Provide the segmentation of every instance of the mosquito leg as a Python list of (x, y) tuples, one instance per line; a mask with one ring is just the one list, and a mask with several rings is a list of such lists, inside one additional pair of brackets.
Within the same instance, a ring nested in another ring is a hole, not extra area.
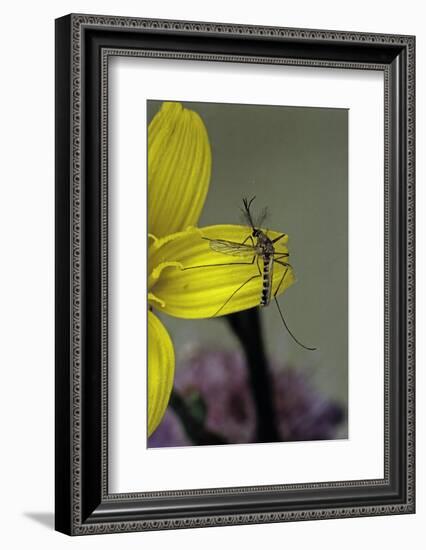
[(279, 236), (272, 240), (272, 243), (276, 243), (277, 242), (284, 237), (288, 235), (285, 234), (283, 234)]
[(288, 270), (288, 268), (292, 267), (289, 263), (280, 261), (279, 259), (274, 258), (274, 262), (275, 262), (281, 265), (286, 268), (286, 269), (282, 277), (276, 290), (274, 294), (274, 298), (275, 298), (283, 282)]
[(255, 254), (250, 262), (235, 262), (216, 264), (210, 264), (195, 266), (191, 266), (183, 268), (180, 269), (183, 271), (193, 269), (203, 268), (216, 267), (240, 265), (253, 265), (257, 255), (256, 256)]
[(247, 284), (252, 280), (261, 276), (259, 274), (251, 277), (247, 280), (235, 290), (220, 308), (216, 312), (212, 317), (216, 317), (219, 313), (230, 301), (237, 293), (239, 291)]
[(275, 262), (285, 267), (293, 267), (287, 262), (285, 262), (281, 261), (281, 258), (278, 258), (278, 259), (274, 257), (274, 262)]
[[(288, 271), (288, 266), (284, 273), (281, 279), (275, 292), (274, 293), (274, 298), (276, 298), (276, 296), (286, 276)], [(278, 263), (280, 263), (279, 261)], [(283, 265), (282, 263), (281, 265)]]
[(263, 273), (259, 264), (260, 257), (258, 255), (257, 257), (257, 261), (256, 261), (259, 272), (259, 276), (262, 276), (263, 274)]
[(278, 260), (273, 260), (286, 268), (284, 273), (274, 294), (274, 299), (282, 321), (286, 329), (294, 341), (303, 348), (309, 351), (315, 351), (316, 348), (307, 347), (298, 340), (290, 330), (285, 320), (277, 299), (276, 296), (287, 274), (290, 264), (282, 262)]
[(274, 252), (274, 260), (279, 259), (287, 258), (289, 257), (289, 253), (279, 252)]
[(303, 348), (309, 351), (314, 351), (318, 348), (308, 347), (306, 346), (299, 341), (290, 330), (285, 320), (280, 307), (277, 299), (274, 297), (275, 302), (277, 306), (281, 319), (286, 329), (294, 341)]
[(248, 235), (241, 244), (245, 244), (247, 241), (248, 240), (250, 239), (252, 245), (254, 248), (254, 243), (252, 235)]

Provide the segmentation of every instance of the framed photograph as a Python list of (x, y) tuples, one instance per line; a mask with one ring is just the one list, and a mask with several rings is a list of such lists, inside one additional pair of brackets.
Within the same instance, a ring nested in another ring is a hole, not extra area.
[(390, 35), (72, 14), (56, 21), (56, 530), (72, 535), (414, 513), (414, 301), (415, 37)]

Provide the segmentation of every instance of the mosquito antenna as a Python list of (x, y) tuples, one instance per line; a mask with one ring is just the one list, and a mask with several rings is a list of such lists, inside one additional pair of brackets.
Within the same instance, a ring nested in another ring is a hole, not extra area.
[(241, 209), (245, 217), (249, 223), (253, 230), (255, 230), (255, 226), (251, 215), (250, 209), (251, 205), (255, 199), (256, 197), (257, 196), (253, 196), (249, 201), (247, 198), (243, 198), (243, 201), (244, 209)]
[(265, 221), (268, 216), (268, 209), (266, 206), (261, 212), (257, 220), (256, 221), (256, 227), (260, 228), (261, 227), (262, 227)]
[(285, 327), (289, 334), (295, 342), (303, 348), (309, 351), (314, 351), (318, 348), (314, 348), (308, 347), (301, 343), (294, 335), (290, 330), (285, 320), (282, 312), (277, 299), (274, 297), (275, 302), (277, 306), (280, 316)]

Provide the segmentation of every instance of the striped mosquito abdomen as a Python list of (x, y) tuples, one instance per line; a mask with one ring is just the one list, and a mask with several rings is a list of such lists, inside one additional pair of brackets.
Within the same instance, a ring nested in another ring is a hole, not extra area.
[(259, 306), (263, 307), (266, 306), (270, 303), (272, 290), (274, 254), (274, 246), (271, 240), (261, 230), (257, 230), (257, 247), (258, 254), (262, 259), (263, 263), (262, 280), (262, 288)]
[(273, 272), (273, 255), (264, 254), (263, 259), (262, 287), (260, 302), (260, 306), (262, 307), (266, 306), (270, 303), (272, 290)]

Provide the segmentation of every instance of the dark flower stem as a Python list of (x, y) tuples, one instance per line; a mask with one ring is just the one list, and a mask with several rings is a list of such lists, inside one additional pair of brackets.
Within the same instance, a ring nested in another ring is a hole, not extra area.
[(173, 390), (169, 403), (169, 404), (180, 419), (185, 430), (188, 436), (195, 445), (219, 445), (229, 443), (226, 439), (219, 435), (206, 429), (201, 422), (196, 419), (191, 412), (185, 401), (176, 390)]
[(272, 380), (270, 375), (268, 363), (265, 352), (261, 328), (259, 312), (259, 308), (252, 309), (228, 315), (225, 317), (242, 345), (246, 357), (249, 373), (249, 381), (253, 398), (255, 403), (257, 422), (257, 442), (272, 442), (280, 440), (277, 428), (273, 398)]

